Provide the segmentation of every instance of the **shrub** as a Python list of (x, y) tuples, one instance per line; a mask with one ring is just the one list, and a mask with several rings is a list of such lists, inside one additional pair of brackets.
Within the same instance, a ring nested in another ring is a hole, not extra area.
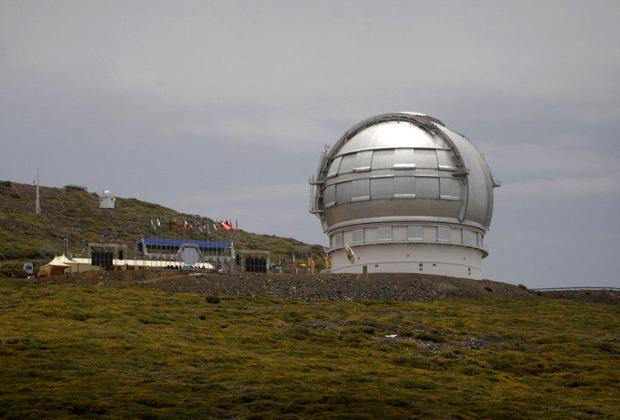
[(612, 354), (620, 354), (620, 346), (615, 345), (614, 343), (608, 342), (602, 342), (597, 345), (597, 347), (600, 351)]
[(86, 321), (86, 320), (91, 317), (87, 314), (83, 313), (74, 313), (72, 316), (75, 320), (80, 321)]
[(399, 336), (404, 337), (413, 337), (414, 334), (413, 333), (411, 330), (403, 328), (401, 328), (398, 333)]
[(489, 286), (485, 286), (484, 289), (489, 292), (492, 293), (493, 291), (494, 290), (490, 287)]
[(217, 296), (207, 296), (206, 298), (206, 302), (212, 304), (216, 304), (220, 303), (220, 298)]
[(29, 275), (23, 270), (23, 261), (10, 261), (4, 263), (0, 265), (0, 277), (21, 278), (25, 278)]
[(366, 334), (370, 334), (371, 335), (375, 333), (375, 329), (371, 326), (363, 326), (360, 330)]
[(428, 341), (438, 343), (442, 343), (446, 342), (446, 339), (440, 335), (433, 333), (420, 333), (415, 335), (415, 338), (422, 341)]
[(523, 284), (518, 284), (518, 287), (525, 290), (528, 290), (527, 286)]

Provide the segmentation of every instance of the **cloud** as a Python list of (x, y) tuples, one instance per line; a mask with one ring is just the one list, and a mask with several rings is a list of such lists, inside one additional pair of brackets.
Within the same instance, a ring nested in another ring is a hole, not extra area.
[(502, 189), (495, 194), (502, 198), (529, 198), (531, 199), (543, 197), (547, 200), (561, 198), (586, 198), (599, 195), (605, 196), (616, 195), (620, 194), (620, 174), (614, 177), (563, 177), (555, 179), (536, 179), (525, 181), (510, 183), (502, 186)]
[[(596, 243), (598, 250), (569, 248), (569, 240), (540, 251), (530, 272), (531, 285), (546, 281), (545, 261), (568, 260), (565, 276), (576, 276), (578, 254), (582, 265), (596, 267), (596, 277), (611, 282), (618, 278), (614, 267), (601, 259), (602, 251), (620, 248), (618, 241), (604, 234), (610, 224), (601, 215), (617, 213), (620, 158), (620, 57), (612, 41), (620, 38), (620, 5), (617, 1), (477, 2), (452, 3), (355, 1), (296, 3), (275, 0), (267, 2), (112, 2), (34, 1), (0, 2), (0, 178), (30, 181), (37, 165), (48, 185), (79, 183), (96, 190), (99, 183), (123, 196), (135, 196), (192, 213), (239, 219), (245, 228), (319, 242), (326, 241), (315, 217), (307, 213), (308, 195), (307, 179), (314, 173), (324, 144), (332, 145), (348, 128), (370, 115), (410, 109), (434, 115), (467, 136), (480, 148), (503, 187), (495, 191), (497, 212), (489, 239), (494, 246), (489, 276), (508, 280), (522, 276), (523, 265), (514, 255), (531, 245), (517, 234), (539, 216), (542, 201), (548, 214), (566, 214), (566, 200), (571, 200), (578, 243)], [(600, 210), (590, 204), (604, 208), (595, 220), (587, 216)]]

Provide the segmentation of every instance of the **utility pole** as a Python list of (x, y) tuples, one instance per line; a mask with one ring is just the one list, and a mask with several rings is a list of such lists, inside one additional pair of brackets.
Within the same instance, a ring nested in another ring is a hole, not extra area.
[(36, 192), (35, 209), (35, 213), (38, 215), (42, 214), (41, 213), (40, 200), (39, 179), (39, 170), (37, 167), (36, 187)]

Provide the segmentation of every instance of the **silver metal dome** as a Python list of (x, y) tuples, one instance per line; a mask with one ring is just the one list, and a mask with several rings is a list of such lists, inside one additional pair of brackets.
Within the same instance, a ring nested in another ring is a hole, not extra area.
[(345, 133), (330, 150), (325, 152), (316, 175), (310, 182), (313, 187), (311, 211), (320, 218), (323, 229), (330, 237), (330, 249), (348, 245), (335, 234), (363, 225), (409, 225), (411, 230), (429, 223), (441, 226), (460, 227), (474, 235), (473, 239), (464, 239), (469, 233), (461, 233), (459, 245), (472, 246), (486, 253), (481, 241), (491, 222), (493, 206), (493, 189), (497, 185), (483, 156), (467, 138), (449, 129), (439, 120), (423, 114), (408, 112), (400, 112), (375, 116), (361, 122)]

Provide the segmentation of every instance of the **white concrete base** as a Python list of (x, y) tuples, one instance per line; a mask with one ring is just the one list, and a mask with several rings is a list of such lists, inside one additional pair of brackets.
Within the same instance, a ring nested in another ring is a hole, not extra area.
[(472, 248), (455, 245), (419, 243), (387, 243), (369, 245), (351, 246), (357, 258), (353, 264), (347, 257), (343, 248), (329, 252), (332, 259), (332, 273), (422, 273), (476, 279), (482, 279), (482, 251)]

